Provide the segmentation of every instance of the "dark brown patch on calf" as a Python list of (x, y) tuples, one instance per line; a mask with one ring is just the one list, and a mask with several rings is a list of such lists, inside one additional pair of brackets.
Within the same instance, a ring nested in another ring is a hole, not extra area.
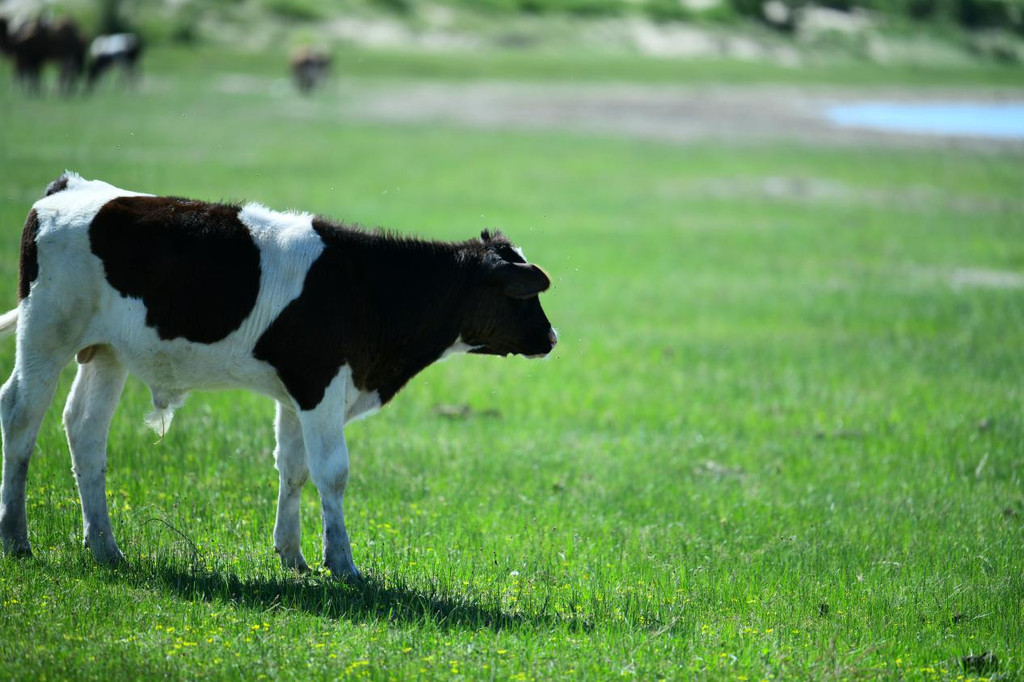
[(431, 242), (370, 233), (315, 218), (312, 224), (326, 247), (307, 273), (302, 294), (289, 304), (265, 332), (254, 348), (254, 356), (274, 366), (286, 388), (302, 410), (315, 409), (342, 365), (350, 366), (357, 389), (377, 392), (384, 405), (417, 373), (436, 360), (459, 336), (485, 347), (478, 352), (531, 354), (551, 351), (550, 326), (535, 295), (530, 301), (510, 298), (493, 278), (495, 267), (510, 264), (497, 253), (497, 246), (512, 248), (506, 239), (493, 243), (476, 240), (459, 243)]
[(459, 264), (459, 251), (451, 245), (381, 236), (314, 218), (313, 225), (326, 247), (307, 273), (302, 294), (288, 305), (257, 342), (253, 356), (274, 366), (285, 386), (303, 410), (313, 409), (321, 402), (327, 387), (343, 365), (351, 365), (355, 385), (362, 390), (378, 391), (382, 404), (390, 400), (413, 376), (439, 357), (458, 335), (459, 318), (449, 310), (469, 277), (468, 269)]
[(65, 173), (50, 183), (47, 187), (45, 192), (45, 196), (50, 196), (65, 190), (67, 187), (69, 179), (66, 173)]
[(93, 219), (90, 229), (91, 251), (102, 260), (109, 283), (125, 297), (141, 298), (146, 308), (146, 324), (156, 330), (161, 339), (184, 338), (193, 342), (211, 343), (221, 340), (238, 328), (250, 313), (256, 301), (260, 284), (260, 253), (249, 232), (238, 218), (239, 207), (164, 197), (120, 197), (105, 204)]
[(19, 300), (26, 298), (29, 294), (31, 285), (38, 276), (38, 257), (36, 240), (39, 228), (38, 216), (34, 208), (29, 213), (23, 228), (20, 253), (19, 274)]

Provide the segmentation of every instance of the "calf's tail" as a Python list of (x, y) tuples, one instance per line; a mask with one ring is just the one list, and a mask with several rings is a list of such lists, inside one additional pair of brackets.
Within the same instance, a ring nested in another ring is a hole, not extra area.
[(16, 330), (19, 316), (19, 308), (16, 308), (3, 314), (0, 318), (0, 338), (6, 337)]

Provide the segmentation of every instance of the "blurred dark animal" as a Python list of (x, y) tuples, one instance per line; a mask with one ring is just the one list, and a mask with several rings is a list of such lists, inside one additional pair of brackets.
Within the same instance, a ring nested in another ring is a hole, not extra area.
[(308, 94), (325, 80), (329, 73), (331, 62), (331, 56), (325, 52), (309, 48), (303, 48), (292, 55), (290, 62), (290, 67), (297, 87), (301, 93)]
[(15, 78), (29, 93), (36, 94), (41, 91), (41, 74), (47, 62), (54, 62), (58, 68), (58, 86), (61, 93), (67, 95), (72, 94), (77, 81), (84, 69), (86, 44), (76, 22), (71, 18), (51, 19), (37, 18), (12, 31), (7, 18), (0, 18), (0, 52), (10, 57), (14, 64)]
[(99, 36), (92, 41), (88, 49), (87, 88), (91, 89), (103, 73), (117, 66), (121, 69), (123, 82), (134, 84), (139, 80), (138, 64), (142, 49), (142, 42), (137, 35), (130, 33), (121, 33)]

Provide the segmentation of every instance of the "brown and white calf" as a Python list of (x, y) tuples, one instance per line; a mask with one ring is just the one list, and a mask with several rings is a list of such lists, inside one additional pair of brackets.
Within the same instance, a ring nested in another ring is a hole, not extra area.
[(12, 31), (6, 18), (0, 16), (0, 53), (9, 55), (14, 62), (15, 78), (29, 93), (38, 94), (41, 89), (42, 72), (47, 62), (54, 62), (59, 70), (58, 83), (60, 92), (65, 95), (72, 94), (84, 67), (86, 43), (76, 22), (69, 18), (50, 20), (40, 17), (24, 24)]
[(337, 577), (358, 578), (341, 508), (350, 470), (343, 426), (387, 403), (417, 373), (449, 352), (546, 356), (557, 340), (537, 296), (551, 285), (548, 276), (499, 232), (458, 243), (427, 241), (365, 231), (306, 214), (274, 212), (258, 204), (230, 205), (140, 194), (67, 173), (52, 184), (28, 214), (22, 237), (18, 307), (0, 317), (0, 334), (18, 331), (14, 370), (0, 392), (4, 473), (0, 493), (0, 541), (8, 554), (30, 554), (26, 515), (26, 476), (37, 433), (63, 367), (75, 356), (80, 364), (63, 415), (83, 513), (85, 543), (101, 563), (123, 560), (112, 531), (105, 496), (107, 431), (129, 371), (150, 386), (155, 410), (149, 421), (162, 432), (189, 390), (244, 386), (276, 400), (276, 464), (281, 480), (273, 542), (284, 566), (307, 569), (300, 547), (299, 503), (301, 487), (310, 476), (322, 499), (324, 565)]

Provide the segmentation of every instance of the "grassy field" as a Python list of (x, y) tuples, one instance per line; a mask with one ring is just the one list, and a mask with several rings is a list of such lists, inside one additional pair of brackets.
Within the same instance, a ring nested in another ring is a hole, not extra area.
[[(278, 63), (227, 56), (154, 54), (144, 97), (107, 89), (88, 101), (25, 100), (0, 80), (0, 305), (16, 303), (17, 249), (24, 215), (47, 183), (67, 167), (133, 189), (216, 200), (246, 198), (437, 238), (468, 238), (486, 226), (504, 228), (556, 281), (544, 304), (563, 341), (548, 361), (462, 357), (427, 370), (380, 415), (346, 429), (354, 468), (346, 502), (356, 561), (369, 579), (359, 587), (334, 584), (319, 571), (303, 578), (281, 570), (271, 544), (277, 481), (272, 461), (272, 402), (235, 392), (193, 395), (159, 444), (141, 421), (150, 408), (148, 389), (131, 379), (111, 432), (108, 498), (127, 567), (103, 569), (81, 547), (81, 519), (59, 412), (74, 372), (70, 366), (42, 430), (29, 478), (30, 561), (0, 558), (0, 676), (13, 679), (239, 678), (470, 679), (1020, 679), (1024, 674), (1024, 215), (1022, 155), (947, 149), (817, 148), (781, 144), (680, 146), (565, 133), (520, 133), (346, 122), (331, 115), (359, 92), (360, 78), (310, 101), (217, 89), (219, 71), (271, 72)], [(305, 555), (319, 557), (319, 501), (308, 486), (302, 511)], [(838, 192), (783, 195), (758, 190), (770, 177), (828, 184)], [(612, 69), (614, 79), (647, 79), (643, 64)], [(0, 342), (0, 375), (10, 373), (14, 343)], [(899, 80), (879, 71), (859, 71), (852, 83)], [(399, 60), (361, 75), (367, 79), (400, 74)], [(993, 651), (997, 664), (965, 666), (961, 658)]]
[[(912, 63), (878, 64), (835, 55), (829, 58), (813, 59), (799, 69), (770, 62), (705, 59), (698, 60), (649, 58), (636, 55), (585, 52), (565, 54), (510, 50), (496, 50), (476, 52), (416, 52), (373, 51), (340, 47), (334, 53), (336, 71), (344, 77), (367, 78), (418, 78), (452, 80), (493, 79), (594, 83), (614, 81), (667, 84), (756, 84), (771, 83), (829, 85), (944, 87), (951, 86), (995, 86), (1024, 87), (1024, 72), (1021, 68), (979, 61), (924, 67)], [(149, 65), (165, 72), (201, 69), (211, 63), (229, 72), (264, 75), (282, 73), (285, 56), (281, 51), (225, 53), (213, 44), (185, 49), (159, 49), (147, 56)]]

